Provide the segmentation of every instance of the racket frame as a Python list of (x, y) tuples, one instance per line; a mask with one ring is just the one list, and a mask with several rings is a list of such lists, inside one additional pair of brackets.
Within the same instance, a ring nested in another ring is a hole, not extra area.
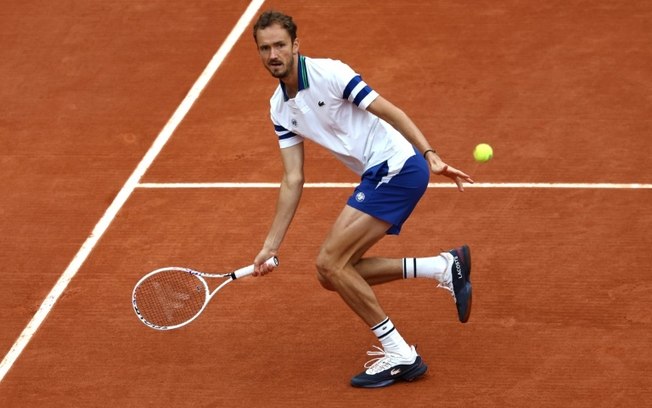
[[(194, 321), (203, 312), (210, 301), (222, 288), (234, 280), (242, 278), (253, 274), (254, 270), (253, 264), (241, 268), (233, 272), (221, 274), (201, 272), (188, 267), (163, 267), (150, 272), (142, 277), (136, 284), (132, 292), (132, 308), (141, 322), (152, 329), (163, 331), (177, 329), (187, 325)], [(158, 325), (149, 321), (143, 316), (138, 307), (136, 292), (141, 283), (145, 281), (152, 276), (161, 273), (169, 272), (170, 271), (178, 271), (187, 273), (196, 277), (203, 285), (205, 292), (204, 303), (197, 313), (187, 320), (179, 324), (166, 326), (164, 325)], [(205, 278), (211, 278), (226, 279), (211, 292), (208, 284)], [(275, 267), (279, 264), (278, 258), (274, 256), (266, 260), (265, 264)]]

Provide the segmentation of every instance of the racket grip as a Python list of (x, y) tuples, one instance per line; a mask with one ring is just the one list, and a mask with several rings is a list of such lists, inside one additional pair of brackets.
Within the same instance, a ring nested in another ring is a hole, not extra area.
[[(251, 275), (254, 271), (254, 264), (247, 266), (237, 270), (231, 273), (231, 278), (235, 280), (244, 277)], [(277, 267), (279, 264), (278, 257), (274, 256), (270, 258), (264, 263), (270, 266)]]

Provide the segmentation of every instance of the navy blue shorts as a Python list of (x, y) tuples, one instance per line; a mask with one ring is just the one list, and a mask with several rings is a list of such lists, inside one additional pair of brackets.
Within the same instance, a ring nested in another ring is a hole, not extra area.
[(388, 180), (383, 180), (388, 174), (389, 170), (387, 162), (381, 163), (367, 170), (361, 177), (361, 182), (347, 202), (348, 205), (392, 225), (385, 233), (396, 235), (400, 232), (402, 225), (408, 218), (425, 192), (430, 178), (430, 169), (425, 159), (417, 153), (406, 161), (401, 169)]

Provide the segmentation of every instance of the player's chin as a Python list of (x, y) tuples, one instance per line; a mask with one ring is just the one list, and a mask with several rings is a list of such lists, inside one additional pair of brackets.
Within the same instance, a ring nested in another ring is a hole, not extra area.
[(268, 69), (272, 76), (278, 79), (282, 79), (286, 77), (287, 75), (287, 70), (285, 70), (283, 66), (268, 66)]

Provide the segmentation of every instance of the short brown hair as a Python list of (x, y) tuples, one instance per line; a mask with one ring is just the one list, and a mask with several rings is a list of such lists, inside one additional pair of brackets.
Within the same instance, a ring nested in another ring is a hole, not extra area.
[(293, 21), (292, 17), (281, 12), (270, 10), (261, 14), (258, 19), (253, 28), (253, 32), (254, 40), (257, 41), (256, 35), (258, 30), (264, 29), (274, 24), (278, 24), (288, 32), (291, 38), (291, 41), (294, 42), (297, 36), (298, 27)]

